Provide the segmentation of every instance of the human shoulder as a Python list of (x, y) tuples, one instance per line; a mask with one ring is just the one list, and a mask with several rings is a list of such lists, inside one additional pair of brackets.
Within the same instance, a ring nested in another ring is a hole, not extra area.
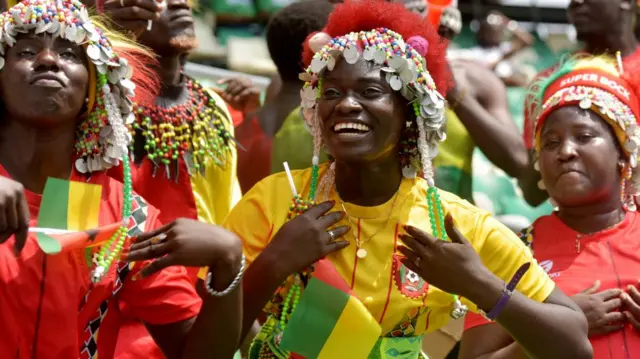
[[(254, 185), (242, 198), (238, 204), (234, 207), (233, 212), (239, 213), (244, 212), (250, 208), (257, 208), (261, 211), (264, 211), (263, 216), (270, 218), (282, 212), (286, 215), (293, 196), (291, 186), (288, 178), (285, 172), (280, 172), (271, 175), (263, 179)], [(291, 173), (297, 193), (303, 196), (307, 196), (310, 187), (311, 169), (304, 169), (291, 171)]]
[[(477, 207), (453, 193), (438, 188), (437, 192), (444, 208), (445, 213), (450, 214), (453, 218), (459, 230), (464, 227), (465, 231), (473, 229), (476, 223), (481, 216), (489, 214), (487, 212)], [(427, 196), (429, 187), (426, 180), (420, 178), (416, 179), (412, 189), (417, 201), (426, 201), (428, 200)]]

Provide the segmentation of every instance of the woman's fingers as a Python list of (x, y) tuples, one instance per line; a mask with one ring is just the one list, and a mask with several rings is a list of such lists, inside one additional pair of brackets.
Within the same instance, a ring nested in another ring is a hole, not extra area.
[(434, 245), (438, 240), (430, 234), (416, 227), (408, 225), (404, 227), (408, 234), (421, 244), (426, 247), (430, 247)]
[(318, 219), (318, 225), (322, 228), (327, 228), (331, 227), (341, 221), (345, 216), (345, 212), (339, 211), (334, 211), (336, 212), (331, 212), (323, 216)]
[(172, 248), (173, 248), (172, 243), (167, 241), (154, 243), (149, 240), (148, 245), (141, 248), (135, 250), (131, 250), (123, 254), (124, 259), (128, 261), (137, 261), (153, 259), (157, 258), (162, 257), (170, 253)]
[(403, 234), (399, 236), (401, 240), (408, 248), (422, 256), (427, 256), (428, 254), (428, 250), (426, 246), (415, 238), (411, 236)]
[(414, 251), (407, 247), (403, 246), (398, 246), (398, 251), (410, 261), (415, 264), (415, 263), (419, 263), (421, 257)]
[(129, 250), (132, 250), (143, 247), (144, 243), (162, 234), (168, 235), (168, 233), (173, 226), (175, 221), (170, 223), (151, 231), (143, 233), (137, 237), (135, 241), (132, 245)]
[(335, 203), (334, 201), (327, 201), (322, 203), (321, 203), (310, 208), (302, 214), (302, 215), (306, 216), (311, 219), (317, 219), (323, 216), (330, 210), (334, 207)]

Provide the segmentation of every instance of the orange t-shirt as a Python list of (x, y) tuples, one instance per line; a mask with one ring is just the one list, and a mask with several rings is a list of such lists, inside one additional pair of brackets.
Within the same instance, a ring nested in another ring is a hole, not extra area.
[[(13, 254), (14, 237), (0, 245), (0, 329), (0, 358), (113, 358), (121, 321), (120, 308), (125, 307), (145, 322), (158, 325), (179, 322), (197, 316), (201, 305), (201, 301), (182, 267), (170, 267), (150, 277), (134, 281), (130, 279), (145, 263), (138, 263), (132, 268), (125, 262), (117, 261), (101, 282), (93, 286), (90, 281), (90, 271), (84, 249), (46, 256), (40, 249), (34, 236), (30, 235), (20, 258)], [(119, 222), (123, 205), (122, 190), (123, 185), (102, 173), (94, 173), (89, 179), (73, 174), (71, 180), (84, 181), (103, 186), (98, 222), (101, 226)], [(160, 227), (158, 212), (135, 194), (129, 234), (134, 235)], [(25, 195), (29, 205), (31, 218), (30, 225), (36, 226), (41, 199), (40, 195), (25, 190)], [(0, 176), (9, 177), (8, 173), (0, 166)]]
[[(574, 295), (592, 286), (596, 280), (601, 281), (600, 291), (615, 288), (625, 289), (628, 285), (637, 285), (640, 271), (640, 241), (640, 214), (636, 212), (628, 212), (623, 221), (617, 226), (592, 235), (579, 237), (578, 233), (566, 225), (554, 214), (539, 218), (530, 229), (526, 231), (522, 239), (532, 244), (534, 256), (560, 289), (569, 296)], [(594, 359), (627, 359), (640, 358), (640, 333), (629, 324), (621, 330), (605, 335), (590, 337), (594, 352)], [(489, 323), (485, 318), (477, 314), (469, 313), (466, 318), (465, 329)]]

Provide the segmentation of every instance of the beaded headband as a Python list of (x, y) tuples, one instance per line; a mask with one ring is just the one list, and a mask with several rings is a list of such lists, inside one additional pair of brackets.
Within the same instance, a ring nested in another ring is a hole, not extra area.
[[(594, 66), (577, 69), (568, 72), (549, 83), (544, 90), (541, 103), (535, 117), (534, 143), (539, 154), (541, 147), (541, 134), (545, 121), (552, 112), (558, 108), (578, 105), (581, 109), (593, 111), (597, 114), (611, 126), (625, 154), (628, 158), (628, 166), (625, 180), (630, 182), (623, 197), (633, 197), (637, 195), (640, 188), (640, 173), (638, 169), (638, 161), (640, 153), (640, 129), (637, 122), (640, 117), (640, 105), (637, 97), (629, 83), (619, 76)], [(635, 210), (635, 203), (630, 200), (623, 200), (628, 210)]]
[[(132, 101), (135, 85), (131, 80), (132, 70), (127, 61), (116, 54), (109, 40), (103, 35), (103, 31), (91, 21), (86, 7), (78, 0), (27, 0), (17, 4), (0, 16), (0, 70), (5, 64), (4, 55), (6, 50), (14, 45), (18, 35), (27, 33), (46, 34), (64, 39), (84, 47), (87, 56), (90, 61), (89, 69), (90, 75), (89, 98), (87, 118), (78, 129), (78, 139), (75, 150), (78, 158), (75, 163), (76, 169), (82, 173), (105, 170), (119, 164), (121, 159), (126, 153), (131, 137), (125, 125), (133, 122)], [(100, 128), (100, 131), (93, 131), (92, 128)]]
[[(315, 53), (308, 68), (299, 77), (306, 83), (301, 91), (303, 114), (313, 131), (319, 131), (317, 112), (317, 102), (321, 95), (322, 78), (326, 71), (332, 71), (338, 61), (342, 59), (350, 64), (355, 64), (361, 57), (368, 62), (380, 66), (386, 80), (392, 89), (401, 93), (413, 106), (419, 132), (418, 139), (417, 153), (413, 153), (403, 164), (403, 176), (411, 178), (421, 172), (430, 185), (433, 186), (433, 172), (431, 161), (437, 154), (438, 143), (446, 138), (444, 130), (445, 114), (445, 100), (436, 88), (434, 81), (428, 71), (424, 57), (429, 47), (429, 42), (421, 36), (412, 36), (405, 42), (401, 35), (387, 28), (377, 28), (369, 31), (354, 32), (332, 38), (327, 33), (321, 32), (317, 33), (309, 39), (309, 46)], [(314, 146), (313, 166), (318, 166), (319, 146)]]

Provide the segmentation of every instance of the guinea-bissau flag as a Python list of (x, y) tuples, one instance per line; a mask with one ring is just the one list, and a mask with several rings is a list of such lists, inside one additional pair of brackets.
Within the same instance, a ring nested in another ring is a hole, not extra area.
[(330, 261), (323, 259), (316, 263), (314, 272), (303, 292), (298, 303), (287, 324), (280, 344), (280, 348), (292, 353), (292, 358), (323, 359), (347, 358), (354, 359), (364, 359), (368, 357), (375, 345), (381, 334), (381, 327), (360, 300), (354, 296), (352, 291)]
[(81, 248), (87, 248), (101, 244), (110, 238), (122, 224), (116, 223), (102, 227), (98, 227), (102, 190), (102, 186), (88, 183), (49, 178), (46, 183), (42, 198), (38, 216), (36, 235), (39, 247), (47, 254), (54, 254), (65, 251)]

